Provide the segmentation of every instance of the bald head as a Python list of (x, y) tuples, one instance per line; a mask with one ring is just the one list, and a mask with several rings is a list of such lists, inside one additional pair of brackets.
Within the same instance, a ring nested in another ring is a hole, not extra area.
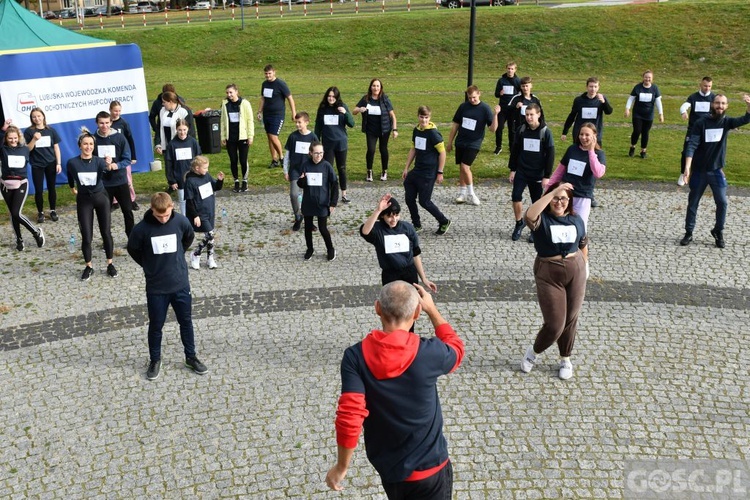
[(381, 290), (378, 300), (380, 307), (380, 315), (385, 321), (398, 322), (404, 322), (412, 319), (419, 304), (419, 294), (412, 284), (402, 281), (395, 281), (385, 285)]

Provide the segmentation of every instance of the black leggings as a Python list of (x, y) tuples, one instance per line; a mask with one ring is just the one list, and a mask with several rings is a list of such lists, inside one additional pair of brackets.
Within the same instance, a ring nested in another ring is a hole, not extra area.
[[(327, 225), (328, 216), (317, 216), (318, 224), (318, 229), (325, 243), (327, 251), (333, 250), (332, 240)], [(313, 222), (314, 216), (304, 216), (305, 228), (305, 238), (307, 249), (312, 251), (313, 247)]]
[(54, 211), (56, 208), (56, 201), (57, 197), (56, 192), (56, 164), (52, 163), (42, 167), (31, 166), (32, 178), (35, 190), (35, 202), (38, 213), (42, 213), (44, 208), (44, 181), (46, 178), (50, 210)]
[(129, 236), (134, 224), (134, 218), (129, 186), (127, 183), (117, 186), (105, 187), (111, 204), (115, 197), (118, 201), (123, 215), (126, 235)]
[(343, 192), (347, 189), (347, 174), (346, 170), (347, 154), (347, 149), (342, 150), (324, 149), (324, 159), (332, 165), (334, 164), (334, 158), (338, 174), (338, 179), (340, 188)]
[[(247, 180), (248, 168), (248, 158), (249, 146), (247, 141), (242, 141), (234, 142), (226, 141), (226, 147), (230, 162), (230, 168), (234, 180)], [(239, 175), (238, 161), (241, 166), (241, 179)]]
[(646, 149), (649, 141), (650, 130), (654, 120), (644, 120), (635, 116), (632, 117), (633, 131), (631, 138), (631, 145), (636, 145), (640, 135), (641, 137), (641, 149)]
[(33, 225), (29, 219), (23, 215), (21, 211), (28, 195), (28, 180), (23, 180), (20, 188), (16, 189), (7, 189), (2, 186), (2, 194), (10, 213), (12, 224), (17, 240), (22, 240), (20, 228), (22, 225), (30, 231), (33, 235), (38, 235), (39, 231), (37, 227)]
[(103, 241), (106, 258), (109, 260), (113, 258), (113, 239), (111, 233), (111, 219), (110, 200), (105, 191), (101, 191), (93, 194), (87, 194), (79, 193), (76, 198), (78, 223), (81, 236), (81, 249), (85, 263), (91, 262), (92, 258), (93, 222), (94, 213), (96, 213), (100, 233)]
[(374, 161), (376, 144), (379, 139), (379, 149), (381, 157), (382, 172), (386, 172), (388, 168), (389, 158), (389, 153), (387, 148), (390, 135), (390, 131), (378, 136), (374, 134), (366, 133), (367, 150), (366, 159), (367, 170), (372, 170)]

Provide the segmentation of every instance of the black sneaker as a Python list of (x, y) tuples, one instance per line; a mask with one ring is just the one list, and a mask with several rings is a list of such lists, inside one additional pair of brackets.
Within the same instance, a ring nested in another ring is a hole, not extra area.
[(642, 159), (646, 159), (647, 157), (647, 153), (646, 151), (642, 151), (640, 152), (640, 156)]
[(629, 149), (628, 156), (630, 157), (634, 157), (635, 151), (635, 146), (631, 146)]
[(208, 371), (207, 367), (196, 357), (191, 358), (186, 358), (185, 363), (186, 366), (191, 369), (196, 373), (200, 375), (205, 375)]
[(342, 196), (341, 201), (343, 202), (341, 203), (347, 204), (351, 202), (351, 199), (346, 197), (347, 196)]
[(147, 380), (156, 380), (159, 376), (160, 372), (161, 360), (152, 360), (149, 364), (146, 374)]
[(117, 277), (119, 273), (118, 272), (115, 267), (111, 262), (107, 267), (107, 274), (112, 278), (113, 278)]
[(243, 180), (241, 184), (240, 192), (247, 192), (248, 190), (248, 184), (246, 180)]
[(39, 212), (38, 214), (37, 221), (39, 223), (44, 223), (45, 219), (44, 213), (43, 212)]
[(297, 231), (299, 231), (301, 227), (302, 219), (296, 219), (292, 227), (292, 230), (296, 232)]
[(681, 239), (679, 244), (682, 246), (686, 246), (690, 244), (693, 240), (693, 237), (692, 232), (686, 232), (684, 237)]
[(50, 218), (53, 222), (57, 222), (59, 218), (55, 210), (52, 210), (50, 213)]
[(495, 155), (499, 155), (503, 150), (502, 146), (499, 146), (495, 148), (494, 153)]
[(596, 199), (592, 197), (590, 206), (593, 208), (600, 206)]
[(275, 159), (271, 161), (268, 168), (271, 169), (276, 168), (280, 166), (280, 162), (277, 160)]
[(318, 229), (316, 225), (313, 224), (312, 228), (312, 232), (317, 232)]
[(235, 180), (234, 183), (233, 192), (238, 193), (240, 192), (240, 182), (239, 180)]
[(714, 238), (716, 247), (721, 248), (725, 248), (725, 242), (723, 236), (723, 231), (714, 229), (712, 229), (710, 233)]
[(415, 224), (413, 225), (415, 232), (419, 233), (420, 232), (423, 230), (423, 226), (422, 228), (421, 224)]
[(336, 250), (332, 248), (333, 249), (329, 249), (327, 253), (327, 259), (328, 261), (332, 261), (336, 259), (337, 253), (336, 255)]
[(16, 249), (19, 251), (23, 251), (25, 247), (22, 239), (17, 239)]
[(36, 242), (38, 247), (41, 248), (44, 246), (45, 242), (45, 237), (42, 229), (40, 228), (39, 227), (38, 232), (38, 233), (34, 235), (34, 238)]
[(516, 221), (513, 232), (511, 237), (512, 241), (516, 241), (520, 239), (522, 233), (523, 227), (523, 220), (518, 220), (520, 221)]
[(441, 224), (435, 234), (438, 235), (442, 235), (446, 234), (451, 225), (451, 221), (447, 220), (444, 224)]
[(81, 276), (81, 281), (88, 281), (93, 273), (93, 268), (89, 266), (86, 266), (83, 271), (82, 275)]
[(304, 255), (304, 259), (305, 261), (309, 261), (314, 253), (314, 249), (307, 249)]
[(137, 202), (135, 201), (133, 201), (132, 204), (132, 210), (136, 211), (140, 209), (140, 208)]

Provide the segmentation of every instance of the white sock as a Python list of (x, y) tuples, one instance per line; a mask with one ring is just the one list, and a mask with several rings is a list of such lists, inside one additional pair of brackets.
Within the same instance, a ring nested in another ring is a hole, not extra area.
[(467, 193), (467, 187), (465, 186), (460, 186), (459, 191), (459, 195), (461, 195), (465, 196)]
[(473, 185), (468, 185), (467, 188), (468, 192), (467, 190), (469, 196), (473, 196), (474, 194)]

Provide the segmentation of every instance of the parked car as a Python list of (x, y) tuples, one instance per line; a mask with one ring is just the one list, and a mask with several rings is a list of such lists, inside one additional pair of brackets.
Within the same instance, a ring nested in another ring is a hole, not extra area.
[(63, 19), (68, 19), (75, 18), (76, 14), (75, 9), (69, 9), (71, 8), (67, 9), (64, 9), (59, 12), (58, 17), (58, 18)]
[[(487, 6), (492, 5), (492, 6), (515, 5), (517, 4), (517, 0), (475, 0), (475, 6)], [(440, 0), (441, 5), (442, 7), (453, 8), (470, 7), (471, 3), (470, 0)]]
[(139, 1), (137, 4), (137, 13), (148, 13), (156, 11), (151, 2), (147, 1)]
[(45, 11), (43, 14), (44, 19), (56, 19), (57, 17), (57, 15), (52, 11)]
[(207, 10), (213, 8), (212, 4), (210, 1), (202, 0), (197, 2), (193, 5), (192, 10)]

